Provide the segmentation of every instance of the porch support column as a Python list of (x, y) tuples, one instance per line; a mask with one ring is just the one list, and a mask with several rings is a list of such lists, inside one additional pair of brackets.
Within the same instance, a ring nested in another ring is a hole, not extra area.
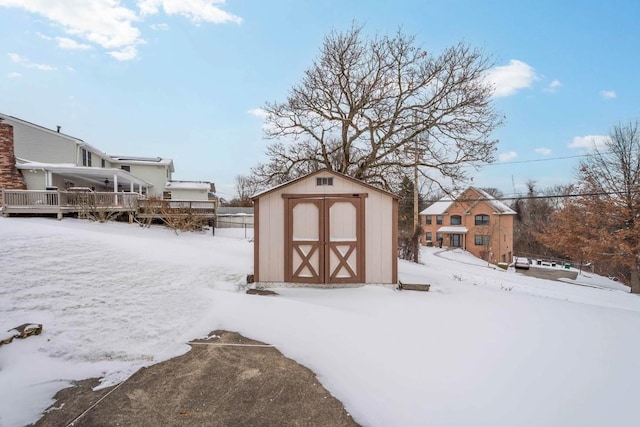
[(118, 197), (117, 193), (118, 183), (118, 178), (116, 174), (114, 174), (113, 177), (113, 183), (114, 187), (113, 192), (115, 193), (114, 200), (116, 206), (118, 203)]
[(51, 187), (53, 182), (52, 173), (51, 171), (46, 170), (45, 173), (45, 188), (47, 187)]
[(134, 183), (132, 180), (130, 183), (130, 192), (132, 192), (133, 194), (134, 190)]

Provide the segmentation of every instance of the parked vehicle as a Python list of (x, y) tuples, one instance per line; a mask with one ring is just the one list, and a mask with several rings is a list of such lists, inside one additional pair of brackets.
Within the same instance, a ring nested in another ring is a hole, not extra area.
[(514, 266), (517, 269), (527, 269), (527, 271), (530, 267), (530, 262), (528, 258), (524, 257), (515, 257)]

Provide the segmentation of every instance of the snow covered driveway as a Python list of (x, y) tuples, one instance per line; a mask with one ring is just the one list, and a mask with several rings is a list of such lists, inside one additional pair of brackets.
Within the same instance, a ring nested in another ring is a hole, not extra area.
[[(0, 425), (15, 426), (36, 420), (55, 392), (74, 379), (105, 375), (107, 384), (120, 381), (145, 364), (156, 363), (188, 350), (184, 342), (218, 328), (237, 331), (248, 337), (274, 344), (286, 355), (309, 367), (360, 423), (375, 426), (515, 426), (637, 426), (634, 392), (640, 382), (640, 370), (634, 367), (640, 358), (640, 298), (619, 290), (585, 287), (547, 281), (487, 268), (483, 262), (454, 251), (435, 258), (433, 249), (424, 249), (424, 266), (401, 262), (400, 273), (406, 280), (432, 283), (430, 293), (404, 292), (372, 286), (355, 289), (278, 289), (278, 297), (257, 297), (238, 292), (252, 266), (252, 244), (244, 240), (204, 234), (175, 234), (162, 228), (146, 229), (125, 224), (100, 224), (71, 220), (0, 218), (0, 328), (8, 329), (24, 322), (44, 323), (43, 334), (0, 347)], [(613, 286), (596, 278), (578, 277), (597, 286)]]

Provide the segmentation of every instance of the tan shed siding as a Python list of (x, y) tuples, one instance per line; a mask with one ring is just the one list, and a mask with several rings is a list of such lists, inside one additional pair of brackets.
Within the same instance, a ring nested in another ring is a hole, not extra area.
[(280, 191), (267, 195), (260, 199), (260, 208), (259, 213), (260, 217), (259, 238), (260, 249), (259, 270), (259, 276), (261, 281), (268, 282), (284, 282), (284, 201)]
[(22, 170), (23, 177), (28, 190), (45, 190), (45, 173), (41, 170), (34, 170), (33, 172), (30, 170)]
[(14, 127), (15, 153), (16, 157), (32, 161), (47, 163), (70, 163), (77, 164), (77, 144), (73, 141), (63, 136), (43, 130), (38, 129), (18, 122), (8, 120)]
[(393, 283), (393, 266), (394, 258), (388, 255), (392, 253), (393, 237), (393, 230), (392, 226), (393, 218), (393, 199), (376, 192), (369, 192), (366, 201), (366, 229), (365, 233), (366, 245), (366, 283)]
[[(305, 179), (286, 187), (286, 193), (291, 194), (337, 194), (352, 193), (369, 192), (369, 190), (361, 186), (356, 183), (331, 174), (327, 174), (326, 177), (333, 177), (334, 186), (324, 185), (320, 186), (316, 185), (316, 177), (323, 177), (326, 175), (320, 174), (309, 179)], [(278, 194), (281, 199), (282, 190), (274, 192)]]
[[(256, 230), (257, 240), (257, 250), (256, 259), (258, 280), (262, 282), (285, 282), (285, 200), (282, 194), (295, 195), (324, 195), (337, 194), (342, 195), (367, 193), (367, 197), (363, 197), (364, 209), (364, 230), (365, 260), (364, 283), (394, 283), (394, 263), (397, 258), (393, 255), (394, 242), (393, 219), (393, 198), (354, 181), (328, 173), (321, 173), (293, 183), (259, 197), (259, 208), (256, 213), (256, 220), (259, 224)], [(316, 178), (329, 177), (333, 178), (333, 185), (316, 185)]]

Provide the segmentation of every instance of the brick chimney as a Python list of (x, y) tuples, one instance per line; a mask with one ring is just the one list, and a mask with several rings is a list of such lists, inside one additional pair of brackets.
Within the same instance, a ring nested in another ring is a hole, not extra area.
[(2, 189), (7, 189), (26, 190), (26, 185), (22, 173), (15, 167), (14, 139), (13, 126), (0, 120), (0, 207), (2, 204)]

